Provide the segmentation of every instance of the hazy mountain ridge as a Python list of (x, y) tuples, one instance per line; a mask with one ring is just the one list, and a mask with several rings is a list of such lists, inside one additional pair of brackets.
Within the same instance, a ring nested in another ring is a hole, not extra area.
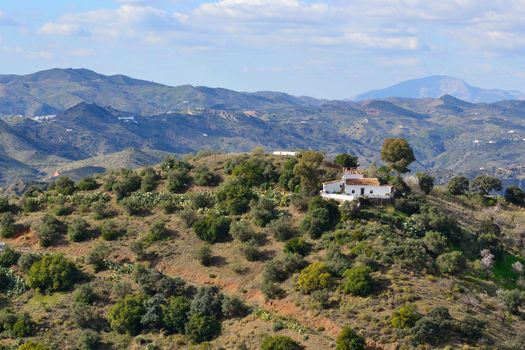
[[(384, 137), (403, 137), (408, 139), (415, 149), (418, 161), (413, 168), (431, 170), (443, 178), (456, 173), (472, 174), (488, 172), (510, 179), (525, 178), (525, 101), (502, 101), (490, 104), (470, 103), (449, 95), (434, 99), (390, 98), (386, 100), (348, 101), (324, 101), (272, 92), (242, 93), (221, 89), (181, 87), (192, 94), (182, 97), (188, 102), (171, 111), (155, 107), (160, 113), (144, 114), (155, 106), (167, 106), (173, 103), (171, 94), (174, 88), (121, 76), (113, 76), (103, 78), (130, 91), (137, 86), (155, 87), (152, 91), (136, 90), (137, 99), (129, 95), (114, 106), (106, 106), (82, 101), (68, 109), (55, 111), (51, 117), (36, 120), (29, 117), (0, 119), (0, 155), (25, 166), (22, 172), (36, 178), (42, 171), (48, 176), (58, 169), (75, 170), (65, 166), (69, 163), (101, 156), (114, 155), (112, 163), (133, 167), (132, 161), (121, 153), (124, 149), (149, 150), (181, 154), (210, 148), (222, 152), (243, 152), (262, 145), (267, 149), (320, 149), (329, 154), (349, 152), (359, 155), (363, 165), (379, 160), (379, 149)], [(77, 95), (78, 84), (70, 80), (93, 81), (101, 76), (88, 70), (53, 70), (39, 73), (22, 80), (49, 82), (50, 76), (54, 79), (59, 96)], [(88, 89), (83, 96), (92, 95), (89, 99), (110, 102), (107, 97)], [(21, 77), (1, 76), (0, 83), (19, 81)], [(79, 168), (100, 167), (96, 162), (77, 163)], [(8, 183), (14, 174), (7, 175), (6, 166), (0, 174)], [(168, 93), (163, 101), (157, 94), (159, 89)], [(140, 113), (130, 111), (134, 105), (140, 107)], [(33, 92), (32, 88), (26, 88), (26, 96)], [(131, 108), (126, 110), (119, 109), (123, 104)], [(202, 100), (210, 107), (203, 107)]]
[(437, 75), (405, 81), (383, 89), (373, 90), (359, 95), (354, 99), (358, 101), (374, 99), (383, 99), (396, 97), (405, 98), (438, 98), (444, 95), (449, 95), (465, 101), (477, 103), (491, 103), (504, 100), (524, 100), (525, 96), (522, 92), (496, 89), (485, 89), (469, 85), (464, 81), (454, 77)]

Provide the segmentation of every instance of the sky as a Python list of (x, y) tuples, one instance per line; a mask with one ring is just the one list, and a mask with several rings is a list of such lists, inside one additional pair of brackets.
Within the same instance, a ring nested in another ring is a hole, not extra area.
[(1, 0), (0, 5), (0, 74), (25, 74), (56, 67), (88, 68), (107, 75), (120, 74), (171, 85), (192, 84), (246, 91), (272, 90), (316, 97), (345, 99), (374, 88), (381, 88), (409, 79), (438, 74), (456, 76), (475, 86), (525, 91), (525, 0), (439, 0), (132, 0)]

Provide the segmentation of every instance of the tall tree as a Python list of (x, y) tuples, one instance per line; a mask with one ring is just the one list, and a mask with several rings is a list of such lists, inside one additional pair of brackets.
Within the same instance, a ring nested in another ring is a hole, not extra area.
[(334, 160), (335, 163), (345, 168), (355, 168), (359, 166), (358, 159), (358, 157), (350, 154), (344, 153), (337, 155)]
[(384, 140), (383, 145), (381, 149), (381, 156), (382, 160), (388, 164), (391, 168), (395, 170), (399, 173), (404, 173), (409, 171), (408, 167), (415, 159), (413, 151), (409, 144), (405, 139), (399, 138), (388, 138)]

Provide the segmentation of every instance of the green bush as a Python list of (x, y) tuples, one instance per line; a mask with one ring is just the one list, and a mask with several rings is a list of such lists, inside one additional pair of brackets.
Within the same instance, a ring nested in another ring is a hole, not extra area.
[(78, 242), (86, 240), (90, 236), (89, 227), (88, 223), (83, 219), (79, 217), (74, 217), (68, 226), (67, 233), (69, 239), (74, 242)]
[(170, 234), (170, 232), (166, 227), (166, 221), (161, 219), (158, 219), (151, 224), (146, 239), (149, 242), (156, 242), (162, 240), (164, 240), (168, 238)]
[(176, 193), (185, 193), (191, 186), (193, 179), (189, 174), (189, 170), (180, 170), (177, 169), (170, 171), (167, 177), (167, 188), (169, 192)]
[(50, 350), (48, 347), (42, 344), (30, 342), (27, 342), (17, 348), (17, 350)]
[(35, 334), (35, 324), (31, 318), (28, 314), (24, 313), (17, 316), (16, 321), (9, 327), (8, 331), (11, 337), (16, 338), (20, 338), (29, 337)]
[(28, 252), (26, 253), (22, 253), (19, 258), (17, 262), (18, 267), (24, 272), (28, 272), (30, 268), (35, 262), (40, 260), (41, 256), (36, 253)]
[(247, 186), (238, 181), (231, 181), (225, 183), (218, 188), (216, 192), (216, 196), (220, 204), (227, 210), (232, 214), (238, 215), (245, 213), (249, 209), (249, 205), (252, 199), (256, 197), (253, 191)]
[(185, 327), (189, 317), (190, 305), (190, 301), (186, 297), (182, 296), (168, 298), (167, 303), (163, 307), (162, 313), (164, 328), (170, 333), (174, 333), (183, 334), (185, 331)]
[(509, 202), (510, 203), (520, 206), (524, 206), (525, 204), (525, 192), (520, 188), (516, 186), (510, 186), (506, 189), (505, 194), (505, 200)]
[(285, 241), (290, 239), (297, 235), (297, 231), (293, 224), (292, 219), (286, 216), (285, 216), (273, 221), (269, 224), (267, 228), (269, 233), (274, 236), (276, 240), (281, 241)]
[(305, 348), (297, 342), (291, 338), (287, 336), (282, 336), (276, 335), (278, 336), (268, 336), (264, 337), (262, 341), (260, 346), (260, 350), (300, 350)]
[(266, 264), (265, 269), (263, 273), (263, 279), (273, 282), (281, 282), (289, 278), (292, 273), (305, 267), (305, 262), (303, 258), (299, 256), (295, 255), (286, 255), (283, 257), (274, 258)]
[(279, 179), (275, 167), (271, 161), (258, 158), (244, 161), (241, 162), (234, 167), (231, 174), (238, 178), (240, 182), (249, 187), (258, 186), (265, 184), (270, 184), (275, 182)]
[(109, 247), (105, 242), (100, 242), (92, 248), (87, 256), (87, 263), (91, 265), (95, 273), (100, 271), (106, 268), (106, 259), (110, 251)]
[(331, 274), (330, 274), (326, 265), (324, 262), (317, 262), (308, 266), (302, 270), (300, 274), (298, 279), (298, 283), (299, 287), (303, 293), (308, 294), (316, 290), (325, 289), (331, 287), (332, 283), (333, 283)]
[(454, 177), (448, 182), (447, 187), (448, 192), (452, 195), (463, 195), (467, 193), (469, 189), (470, 185), (469, 181), (466, 177), (462, 176), (457, 176), (455, 177)]
[(0, 267), (8, 268), (16, 264), (19, 258), (19, 253), (14, 250), (10, 247), (6, 247), (3, 252), (0, 253)]
[(336, 350), (365, 350), (365, 339), (354, 331), (354, 330), (349, 327), (344, 327), (340, 334), (338, 336), (336, 340)]
[(208, 192), (196, 192), (198, 193), (193, 193), (191, 196), (192, 205), (194, 209), (199, 210), (197, 209), (211, 208), (214, 206), (215, 202), (215, 198), (212, 193)]
[(124, 235), (125, 231), (120, 225), (113, 221), (105, 221), (100, 228), (101, 237), (105, 240), (110, 241), (115, 240)]
[(177, 296), (185, 294), (186, 290), (186, 286), (184, 281), (178, 277), (172, 278), (152, 269), (145, 268), (139, 265), (137, 267), (134, 275), (135, 279), (143, 293), (149, 296), (153, 296), (157, 294), (161, 295), (165, 298), (173, 296)]
[(99, 348), (100, 337), (96, 331), (88, 329), (86, 329), (81, 332), (78, 338), (78, 342), (77, 347), (80, 350), (95, 350)]
[(9, 202), (9, 197), (5, 196), (0, 196), (0, 213), (8, 212), (11, 208)]
[(40, 208), (39, 202), (37, 198), (28, 196), (25, 196), (21, 199), (20, 203), (22, 210), (26, 213), (30, 213), (38, 211)]
[(453, 326), (453, 322), (448, 310), (443, 307), (436, 307), (429, 312), (426, 316), (417, 321), (411, 331), (412, 336), (415, 343), (424, 343), (437, 344), (446, 340)]
[(374, 281), (371, 275), (371, 269), (367, 266), (362, 265), (351, 268), (347, 270), (343, 273), (344, 279), (342, 288), (345, 293), (354, 295), (359, 296), (366, 296), (371, 293), (374, 287)]
[(205, 166), (200, 166), (195, 169), (194, 177), (194, 181), (196, 185), (201, 186), (217, 186), (221, 181), (222, 180), (220, 175), (216, 174), (211, 171)]
[(39, 240), (40, 245), (43, 247), (47, 247), (57, 242), (60, 238), (65, 233), (67, 229), (66, 225), (55, 217), (47, 213), (42, 219), (40, 223), (36, 228), (36, 232)]
[(3, 238), (9, 238), (13, 237), (16, 233), (17, 231), (16, 222), (15, 218), (13, 214), (9, 212), (5, 212), (7, 213), (1, 213), (0, 216), (0, 237)]
[(461, 252), (455, 251), (448, 253), (444, 253), (438, 256), (436, 260), (436, 264), (441, 273), (448, 274), (455, 274), (461, 272), (466, 266), (466, 261)]
[(198, 261), (204, 266), (208, 266), (211, 264), (212, 258), (212, 252), (211, 247), (207, 244), (206, 244), (197, 248), (195, 255)]
[(72, 296), (74, 303), (86, 304), (90, 304), (93, 303), (96, 299), (96, 295), (94, 292), (92, 287), (88, 284), (84, 284), (75, 289), (75, 290), (72, 295)]
[(436, 255), (442, 254), (446, 250), (448, 245), (448, 241), (446, 237), (440, 233), (435, 231), (428, 231), (423, 238), (423, 242), (428, 251)]
[(94, 190), (98, 188), (98, 185), (96, 181), (93, 177), (86, 177), (78, 182), (77, 186), (79, 190), (84, 191), (90, 191)]
[(76, 189), (74, 181), (69, 178), (64, 176), (61, 176), (51, 184), (50, 189), (54, 190), (58, 193), (64, 195), (71, 195), (74, 193)]
[(56, 205), (53, 210), (53, 214), (56, 216), (66, 216), (70, 215), (73, 211), (71, 207), (64, 205)]
[(394, 311), (391, 318), (391, 324), (393, 328), (407, 329), (412, 328), (415, 324), (421, 317), (415, 306), (410, 304), (407, 304)]
[(129, 170), (124, 170), (121, 174), (120, 178), (114, 182), (111, 186), (112, 191), (114, 191), (116, 195), (118, 200), (120, 200), (127, 196), (131, 193), (136, 191), (140, 189), (141, 185), (141, 177), (133, 171)]
[(193, 229), (197, 236), (201, 239), (207, 242), (211, 243), (215, 243), (224, 240), (228, 236), (229, 232), (230, 225), (230, 221), (227, 217), (221, 216), (212, 213), (199, 220), (193, 224)]
[(222, 312), (222, 316), (226, 318), (241, 318), (245, 316), (250, 312), (249, 308), (245, 305), (243, 301), (236, 297), (231, 297), (227, 296), (223, 299), (221, 308)]
[(340, 165), (341, 167), (348, 168), (357, 168), (359, 165), (358, 161), (358, 157), (350, 154), (344, 153), (335, 156), (334, 161), (334, 163)]
[(284, 248), (284, 252), (288, 253), (289, 254), (297, 254), (303, 256), (307, 256), (311, 248), (309, 243), (301, 237), (295, 237), (286, 242)]
[(426, 194), (430, 193), (434, 187), (434, 177), (427, 174), (426, 173), (418, 172), (416, 175), (420, 189)]
[(278, 212), (275, 207), (275, 204), (270, 200), (266, 198), (260, 198), (255, 201), (255, 200), (251, 202), (251, 207), (250, 214), (254, 221), (258, 226), (264, 227), (268, 224), (273, 220), (277, 218)]
[(214, 286), (205, 286), (198, 289), (191, 303), (190, 308), (191, 314), (195, 314), (211, 316), (219, 320), (222, 316), (222, 305), (224, 296), (221, 292), (218, 287)]
[(263, 256), (261, 252), (257, 247), (254, 242), (246, 242), (241, 244), (240, 250), (242, 254), (246, 259), (247, 260), (252, 262), (255, 261), (261, 260)]
[(151, 192), (155, 190), (158, 184), (159, 178), (159, 176), (155, 170), (156, 169), (150, 168), (152, 167), (148, 167), (142, 171), (141, 174), (142, 178), (141, 183), (141, 191), (146, 193), (147, 192)]
[(186, 323), (185, 330), (186, 335), (194, 342), (199, 343), (206, 341), (210, 341), (220, 335), (221, 331), (221, 324), (219, 320), (212, 316), (206, 316), (198, 314), (192, 314), (189, 318), (188, 322)]
[(77, 280), (80, 273), (74, 263), (70, 262), (61, 255), (57, 254), (50, 254), (42, 256), (42, 259), (34, 263), (29, 270), (28, 277), (28, 283), (30, 287), (39, 289), (44, 292), (64, 291), (72, 287)]
[(142, 329), (141, 319), (146, 310), (143, 305), (144, 301), (144, 297), (140, 295), (128, 295), (114, 305), (109, 311), (108, 316), (108, 320), (112, 329), (120, 333), (127, 333), (131, 335), (139, 334)]
[(333, 201), (326, 201), (317, 195), (310, 200), (307, 214), (301, 223), (301, 230), (305, 233), (309, 234), (313, 239), (319, 238), (322, 233), (331, 229), (339, 222), (340, 218), (339, 208), (337, 203)]
[(471, 342), (479, 339), (482, 337), (483, 333), (486, 323), (470, 315), (469, 314), (459, 322), (459, 331), (464, 339)]
[(511, 290), (498, 290), (497, 297), (498, 301), (512, 314), (519, 315), (519, 309), (523, 303), (525, 299), (525, 293), (517, 289), (513, 289)]
[(502, 181), (497, 178), (489, 176), (484, 175), (480, 175), (473, 180), (471, 184), (471, 189), (472, 191), (481, 195), (487, 195), (493, 191), (501, 191), (503, 187), (502, 186)]
[(241, 221), (236, 221), (231, 223), (230, 228), (230, 235), (235, 239), (241, 242), (247, 242), (253, 240), (256, 236), (253, 228), (250, 223), (244, 220), (239, 220)]

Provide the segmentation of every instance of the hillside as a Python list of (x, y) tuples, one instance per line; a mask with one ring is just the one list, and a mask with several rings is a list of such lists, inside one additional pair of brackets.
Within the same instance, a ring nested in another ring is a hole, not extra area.
[(0, 255), (0, 335), (0, 348), (13, 349), (18, 342), (42, 343), (50, 350), (81, 347), (92, 349), (172, 349), (175, 343), (177, 348), (276, 349), (263, 344), (273, 341), (289, 342), (287, 349), (330, 349), (347, 337), (358, 345), (365, 341), (367, 349), (523, 349), (524, 306), (523, 238), (525, 209), (498, 197), (484, 196), (474, 185), (467, 194), (451, 195), (445, 186), (431, 189), (427, 196), (408, 175), (404, 186), (391, 171), (368, 169), (369, 174), (378, 176), (396, 186), (396, 199), (392, 202), (341, 206), (312, 197), (321, 182), (339, 177), (340, 168), (312, 150), (290, 158), (265, 155), (261, 152), (232, 155), (203, 154), (180, 160), (169, 158), (154, 168), (112, 171), (75, 183), (61, 177), (45, 191), (33, 190), (18, 198), (0, 199), (0, 232), (9, 249)]
[(454, 77), (437, 75), (405, 81), (383, 89), (374, 90), (358, 95), (355, 100), (387, 99), (388, 98), (438, 98), (444, 95), (450, 95), (462, 100), (474, 103), (492, 103), (504, 100), (525, 100), (525, 94), (518, 91), (509, 91), (494, 89), (485, 89), (469, 85), (464, 81)]

